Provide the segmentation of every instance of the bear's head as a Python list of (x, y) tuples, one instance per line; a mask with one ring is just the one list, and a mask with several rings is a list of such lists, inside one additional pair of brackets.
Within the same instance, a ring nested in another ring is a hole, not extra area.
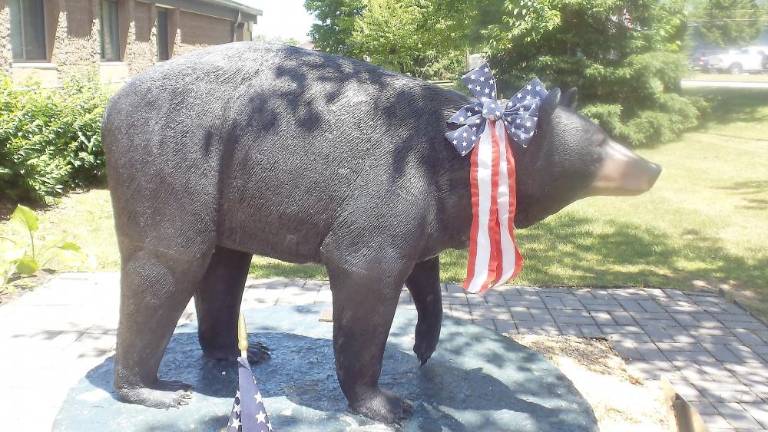
[(517, 227), (522, 228), (532, 225), (557, 212), (569, 204), (584, 197), (598, 195), (634, 195), (642, 193), (651, 188), (661, 173), (661, 167), (644, 159), (627, 148), (613, 141), (602, 128), (590, 120), (574, 111), (577, 90), (573, 89), (564, 95), (557, 89), (552, 89), (542, 103), (539, 114), (539, 122), (534, 140), (525, 148), (515, 148), (517, 186), (517, 210), (515, 221)]

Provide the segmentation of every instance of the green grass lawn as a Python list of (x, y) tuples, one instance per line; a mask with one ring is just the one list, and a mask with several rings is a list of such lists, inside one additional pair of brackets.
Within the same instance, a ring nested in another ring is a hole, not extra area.
[[(580, 201), (534, 227), (519, 232), (520, 245), (526, 260), (524, 271), (515, 283), (541, 285), (604, 286), (646, 286), (688, 289), (725, 289), (760, 315), (768, 317), (768, 181), (768, 91), (748, 90), (699, 91), (716, 102), (708, 125), (676, 142), (638, 151), (645, 157), (662, 165), (664, 171), (656, 186), (648, 194), (630, 198), (598, 197)], [(67, 238), (78, 242), (87, 254), (87, 259), (55, 260), (51, 265), (58, 270), (118, 270), (119, 264), (108, 193), (104, 189), (68, 195), (59, 205), (41, 213), (41, 242)], [(326, 278), (324, 270), (318, 265), (294, 265), (256, 256), (250, 269), (253, 277), (291, 277)], [(458, 281), (464, 278), (466, 255), (465, 251), (449, 251), (442, 256), (444, 280)], [(0, 235), (21, 235), (8, 221), (0, 223)]]

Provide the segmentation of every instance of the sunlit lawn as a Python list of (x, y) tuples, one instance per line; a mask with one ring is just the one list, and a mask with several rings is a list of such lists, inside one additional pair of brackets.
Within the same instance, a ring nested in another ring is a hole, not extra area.
[[(664, 166), (664, 171), (655, 188), (643, 196), (631, 198), (590, 198), (574, 204), (559, 214), (530, 229), (520, 231), (519, 240), (527, 262), (522, 275), (515, 283), (541, 285), (606, 286), (646, 286), (688, 289), (697, 288), (723, 289), (734, 294), (754, 311), (768, 318), (768, 180), (768, 91), (732, 91), (723, 92), (708, 126), (673, 143), (638, 151), (645, 157)], [(117, 270), (119, 265), (108, 194), (104, 189), (72, 194), (62, 200), (60, 205), (42, 213), (41, 235), (43, 239), (68, 238), (81, 244), (90, 259), (73, 259), (52, 263), (59, 270)], [(272, 276), (326, 278), (322, 267), (315, 265), (293, 265), (256, 257), (250, 270), (255, 278)], [(452, 250), (442, 256), (444, 280), (457, 281), (464, 277), (466, 254)], [(0, 236), (9, 234), (12, 229), (7, 221), (0, 224)]]

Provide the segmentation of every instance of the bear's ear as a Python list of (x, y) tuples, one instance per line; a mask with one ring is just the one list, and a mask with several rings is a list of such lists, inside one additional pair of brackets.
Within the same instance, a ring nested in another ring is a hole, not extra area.
[(575, 86), (567, 91), (561, 98), (560, 104), (575, 111), (578, 101), (578, 91)]
[(548, 120), (554, 112), (559, 104), (561, 97), (561, 92), (559, 88), (552, 88), (548, 93), (544, 100), (542, 102), (540, 109), (539, 118)]

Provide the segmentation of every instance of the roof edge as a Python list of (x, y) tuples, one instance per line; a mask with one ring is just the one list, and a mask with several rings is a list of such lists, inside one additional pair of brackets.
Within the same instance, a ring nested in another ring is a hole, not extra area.
[(243, 4), (238, 1), (232, 0), (204, 0), (205, 2), (222, 6), (236, 9), (242, 12), (256, 17), (263, 16), (263, 11), (259, 9)]

